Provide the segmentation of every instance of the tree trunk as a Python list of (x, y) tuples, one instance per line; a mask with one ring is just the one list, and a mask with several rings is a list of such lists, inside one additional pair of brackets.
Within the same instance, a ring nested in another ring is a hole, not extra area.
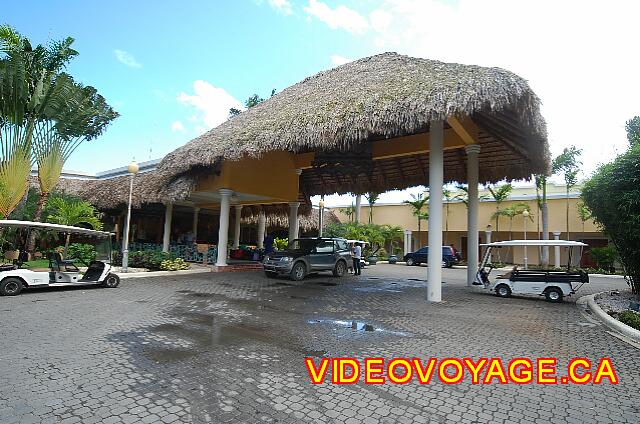
[[(40, 196), (38, 200), (34, 214), (33, 221), (36, 222), (40, 222), (42, 217), (43, 210), (48, 198), (49, 193), (40, 193)], [(35, 249), (35, 244), (37, 232), (32, 230), (30, 233), (29, 238), (27, 245), (27, 252), (33, 253)]]
[(418, 218), (418, 249), (422, 246), (421, 241), (421, 220), (422, 219)]
[(566, 200), (566, 224), (567, 236), (567, 240), (571, 240), (570, 236), (569, 219), (569, 189), (567, 185)]
[(64, 259), (67, 259), (68, 248), (70, 243), (70, 238), (71, 234), (67, 234), (65, 240), (65, 244), (64, 251), (63, 256), (64, 254)]

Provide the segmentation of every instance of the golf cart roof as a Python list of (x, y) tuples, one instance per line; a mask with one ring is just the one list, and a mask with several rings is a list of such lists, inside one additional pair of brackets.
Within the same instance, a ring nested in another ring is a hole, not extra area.
[(40, 230), (54, 231), (64, 233), (85, 235), (105, 238), (110, 237), (113, 233), (88, 229), (79, 227), (54, 224), (49, 223), (14, 220), (0, 220), (0, 228), (28, 228)]
[(588, 246), (587, 244), (580, 242), (576, 241), (558, 240), (511, 240), (509, 241), (503, 241), (495, 242), (487, 244), (481, 244), (481, 246), (501, 247), (516, 246), (556, 246), (565, 247)]
[(348, 239), (347, 242), (348, 243), (357, 243), (368, 244), (370, 243), (365, 241), (359, 240)]

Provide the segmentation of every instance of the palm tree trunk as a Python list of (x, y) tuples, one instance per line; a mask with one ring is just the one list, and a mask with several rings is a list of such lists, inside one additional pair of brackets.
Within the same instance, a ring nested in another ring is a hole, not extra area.
[(70, 238), (71, 234), (67, 234), (65, 240), (64, 254), (64, 258), (67, 259), (67, 255), (68, 249), (70, 242)]
[[(49, 193), (43, 192), (45, 193), (40, 193), (40, 196), (38, 200), (34, 214), (33, 221), (36, 222), (40, 222), (42, 217), (43, 210), (48, 198)], [(27, 251), (33, 253), (35, 249), (35, 243), (36, 239), (37, 231), (31, 231), (27, 245)]]
[[(549, 238), (548, 208), (547, 200), (546, 187), (546, 181), (545, 181), (542, 188), (543, 197), (542, 204), (541, 212), (542, 218), (542, 240), (548, 240)], [(542, 256), (541, 260), (543, 267), (549, 267), (549, 247), (545, 245), (542, 249)]]
[(420, 248), (422, 246), (421, 241), (421, 220), (422, 219), (418, 218), (418, 248)]
[(569, 219), (569, 189), (567, 185), (566, 198), (566, 224), (567, 236), (567, 240), (571, 240), (570, 236)]

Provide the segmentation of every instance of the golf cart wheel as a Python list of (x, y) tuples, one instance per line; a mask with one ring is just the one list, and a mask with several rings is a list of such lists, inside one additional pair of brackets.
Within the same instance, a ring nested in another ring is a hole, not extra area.
[(509, 286), (505, 284), (499, 284), (495, 289), (496, 295), (500, 297), (506, 298), (511, 296), (512, 292)]
[(347, 267), (345, 262), (341, 260), (337, 262), (333, 271), (333, 275), (336, 277), (341, 277), (345, 275)]
[(20, 294), (23, 288), (23, 283), (21, 279), (9, 277), (0, 282), (0, 295), (7, 296), (15, 296)]
[(563, 298), (563, 294), (561, 290), (557, 287), (549, 287), (545, 292), (545, 296), (547, 301), (551, 302), (556, 303), (562, 302)]
[(275, 272), (269, 271), (265, 271), (265, 274), (267, 278), (271, 278), (272, 279), (277, 277), (277, 273)]
[(114, 288), (118, 286), (120, 282), (120, 278), (115, 274), (111, 273), (106, 276), (106, 277), (103, 283), (102, 284), (103, 287), (110, 288)]
[(306, 274), (306, 267), (304, 263), (300, 261), (294, 264), (292, 269), (291, 271), (290, 278), (295, 281), (299, 281), (303, 280)]
[(408, 258), (406, 261), (406, 265), (408, 266), (412, 266), (415, 265), (415, 262), (413, 258)]

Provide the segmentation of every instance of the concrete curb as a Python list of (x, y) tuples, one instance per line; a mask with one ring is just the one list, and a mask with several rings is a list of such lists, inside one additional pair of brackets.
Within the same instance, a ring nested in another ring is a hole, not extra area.
[(206, 273), (212, 272), (211, 269), (192, 269), (172, 271), (154, 271), (146, 272), (124, 273), (118, 273), (117, 275), (122, 279), (129, 279), (151, 277), (163, 276), (178, 275), (184, 275)]
[(621, 322), (607, 314), (595, 301), (595, 296), (606, 292), (602, 292), (596, 294), (584, 296), (580, 299), (586, 298), (586, 302), (588, 307), (600, 321), (601, 321), (609, 328), (620, 333), (629, 338), (640, 343), (640, 331), (633, 328)]

